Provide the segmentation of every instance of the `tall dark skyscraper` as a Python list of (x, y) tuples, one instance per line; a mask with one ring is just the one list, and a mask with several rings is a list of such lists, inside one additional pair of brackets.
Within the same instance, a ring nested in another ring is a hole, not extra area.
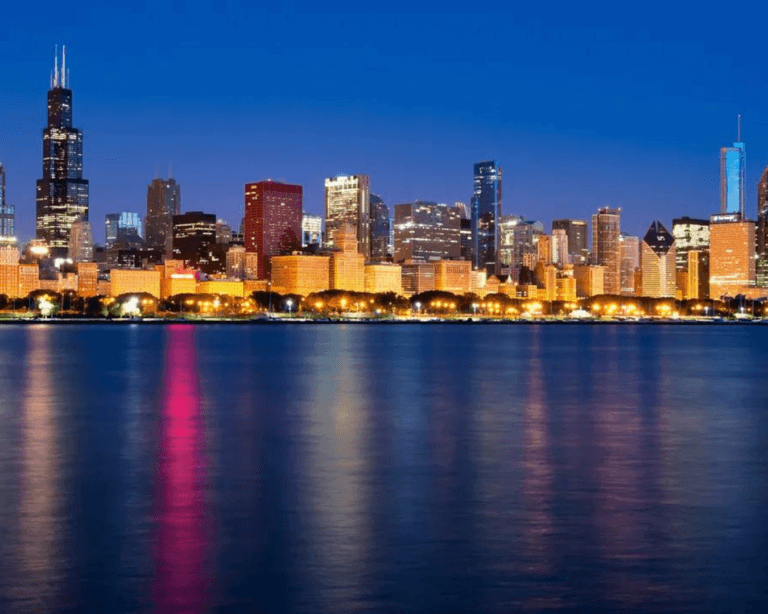
[(371, 241), (371, 261), (375, 262), (379, 262), (387, 260), (389, 255), (389, 247), (390, 225), (389, 208), (378, 195), (370, 194), (370, 201)]
[(474, 164), (474, 182), (473, 195), (471, 203), (474, 268), (485, 268), (489, 274), (497, 273), (498, 259), (497, 255), (499, 231), (498, 224), (502, 211), (502, 170), (495, 161), (485, 161)]
[(43, 177), (37, 181), (36, 198), (36, 236), (49, 244), (52, 256), (67, 257), (70, 229), (75, 220), (80, 217), (87, 222), (89, 213), (89, 182), (83, 178), (83, 140), (82, 131), (72, 127), (72, 94), (66, 62), (66, 53), (63, 49), (60, 68), (57, 50), (47, 98), (48, 102), (47, 126), (43, 131)]
[(757, 190), (757, 215), (758, 219), (757, 236), (757, 252), (758, 256), (764, 258), (768, 257), (768, 164), (763, 171), (759, 180)]
[(172, 178), (167, 179), (155, 178), (147, 187), (147, 214), (145, 220), (145, 245), (150, 248), (161, 250), (166, 258), (171, 258), (173, 238), (173, 216), (181, 214), (181, 196), (179, 184)]
[(15, 243), (15, 220), (14, 207), (6, 202), (6, 172), (4, 166), (0, 162), (0, 245), (11, 243)]
[(587, 222), (583, 220), (565, 219), (552, 220), (552, 230), (565, 230), (568, 238), (568, 251), (574, 264), (586, 264), (589, 258), (588, 241), (588, 227)]

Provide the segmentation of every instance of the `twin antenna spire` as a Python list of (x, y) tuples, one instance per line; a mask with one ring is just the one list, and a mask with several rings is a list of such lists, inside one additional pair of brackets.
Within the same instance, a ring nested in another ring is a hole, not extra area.
[(58, 88), (68, 88), (70, 83), (69, 72), (66, 67), (66, 46), (62, 46), (62, 54), (61, 69), (59, 69), (58, 56), (58, 44), (55, 48), (54, 69), (51, 75), (50, 83), (51, 89)]

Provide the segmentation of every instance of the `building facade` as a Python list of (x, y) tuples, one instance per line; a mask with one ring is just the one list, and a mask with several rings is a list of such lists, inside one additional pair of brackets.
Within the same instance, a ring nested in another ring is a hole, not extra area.
[(61, 67), (59, 67), (57, 51), (48, 99), (47, 125), (43, 132), (43, 152), (42, 177), (36, 183), (36, 237), (46, 241), (53, 257), (66, 257), (68, 252), (70, 230), (75, 220), (81, 217), (87, 221), (89, 217), (89, 183), (83, 176), (83, 132), (73, 127), (73, 100), (72, 91), (69, 87), (69, 76), (66, 66), (66, 52), (64, 48)]
[(744, 219), (745, 213), (745, 147), (740, 138), (740, 126), (737, 140), (732, 147), (722, 147), (720, 151), (721, 197), (721, 214), (740, 214)]
[(325, 180), (325, 229), (328, 247), (333, 247), (333, 238), (335, 234), (345, 223), (349, 223), (356, 231), (359, 251), (366, 259), (370, 259), (371, 250), (370, 239), (370, 180), (368, 175), (340, 175)]
[(421, 261), (435, 261), (445, 259), (459, 259), (461, 255), (461, 237), (460, 212), (458, 208), (432, 202), (417, 201), (413, 203), (395, 205), (395, 232), (394, 261), (401, 262), (416, 260)]
[(320, 246), (322, 243), (322, 232), (323, 230), (322, 217), (317, 215), (303, 214), (302, 219), (302, 247), (305, 248), (311, 246)]
[(472, 246), (475, 268), (485, 268), (490, 275), (498, 272), (499, 223), (502, 213), (502, 185), (503, 175), (501, 167), (494, 161), (485, 161), (474, 164), (473, 189), (473, 196), (471, 202)]
[(588, 245), (588, 226), (586, 221), (569, 219), (552, 220), (552, 230), (564, 230), (568, 237), (568, 248), (571, 261), (575, 264), (587, 264), (589, 252)]
[(186, 266), (198, 269), (209, 274), (223, 272), (226, 266), (225, 262), (225, 252), (216, 245), (216, 215), (195, 211), (173, 216), (172, 250), (174, 259), (184, 261)]
[(0, 245), (16, 244), (15, 229), (15, 213), (13, 205), (9, 204), (6, 199), (6, 170), (0, 161)]
[(735, 296), (746, 292), (755, 287), (756, 277), (755, 254), (755, 222), (742, 220), (739, 213), (712, 215), (710, 221), (710, 297), (716, 299), (726, 296)]
[(147, 187), (147, 212), (145, 220), (145, 240), (147, 247), (161, 250), (165, 258), (171, 258), (173, 245), (173, 216), (181, 214), (181, 196), (180, 185), (172, 178), (167, 179), (155, 178)]
[(378, 195), (370, 194), (370, 228), (371, 236), (370, 240), (371, 250), (370, 260), (373, 262), (382, 262), (388, 260), (392, 255), (389, 250), (390, 223), (389, 208)]
[(593, 264), (605, 267), (604, 293), (618, 296), (621, 292), (621, 248), (619, 238), (621, 233), (620, 226), (620, 219), (621, 209), (605, 207), (599, 209), (597, 214), (592, 216), (593, 256)]
[(303, 191), (302, 186), (287, 184), (269, 180), (245, 185), (245, 246), (247, 252), (256, 253), (258, 258), (258, 277), (268, 279), (271, 271), (270, 257), (277, 255), (287, 255), (300, 248), (302, 232), (302, 201)]
[(621, 294), (628, 295), (636, 295), (635, 278), (635, 272), (640, 266), (640, 242), (638, 237), (621, 233), (620, 237), (621, 253)]
[(144, 243), (143, 236), (143, 226), (141, 217), (138, 213), (132, 212), (122, 212), (118, 213), (110, 213), (105, 216), (105, 245), (108, 249), (118, 242), (130, 245), (140, 245)]
[(71, 226), (70, 235), (70, 239), (68, 255), (75, 263), (86, 262), (91, 262), (94, 260), (93, 249), (93, 238), (90, 223), (82, 218), (78, 218)]
[(365, 292), (374, 293), (384, 293), (391, 292), (396, 294), (400, 294), (402, 290), (402, 282), (401, 265), (390, 263), (372, 263), (365, 265), (364, 278)]
[(757, 254), (760, 258), (764, 259), (768, 258), (768, 164), (764, 169), (760, 177), (757, 187)]
[(330, 289), (365, 292), (365, 257), (357, 249), (357, 237), (355, 229), (348, 223), (336, 230), (333, 238), (334, 250), (330, 258)]
[(661, 298), (676, 296), (676, 251), (674, 238), (659, 221), (654, 221), (645, 235), (641, 245), (642, 284), (642, 296)]
[(330, 288), (329, 271), (329, 256), (294, 254), (292, 255), (278, 256), (272, 257), (272, 280), (271, 289), (275, 292), (282, 294), (297, 294), (305, 297), (312, 293), (326, 290)]

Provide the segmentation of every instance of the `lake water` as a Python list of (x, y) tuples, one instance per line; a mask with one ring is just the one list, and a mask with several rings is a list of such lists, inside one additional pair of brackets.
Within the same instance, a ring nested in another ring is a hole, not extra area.
[(768, 608), (768, 326), (695, 326), (270, 325), (62, 326), (0, 326), (0, 612), (469, 612), (486, 613), (571, 611), (736, 612)]

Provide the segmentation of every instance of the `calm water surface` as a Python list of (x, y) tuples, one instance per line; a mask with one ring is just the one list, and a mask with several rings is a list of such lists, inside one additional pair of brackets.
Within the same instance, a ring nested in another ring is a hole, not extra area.
[(56, 326), (0, 327), (0, 612), (535, 612), (570, 611), (715, 612), (761, 611), (768, 604), (768, 327), (402, 325), (398, 326)]

